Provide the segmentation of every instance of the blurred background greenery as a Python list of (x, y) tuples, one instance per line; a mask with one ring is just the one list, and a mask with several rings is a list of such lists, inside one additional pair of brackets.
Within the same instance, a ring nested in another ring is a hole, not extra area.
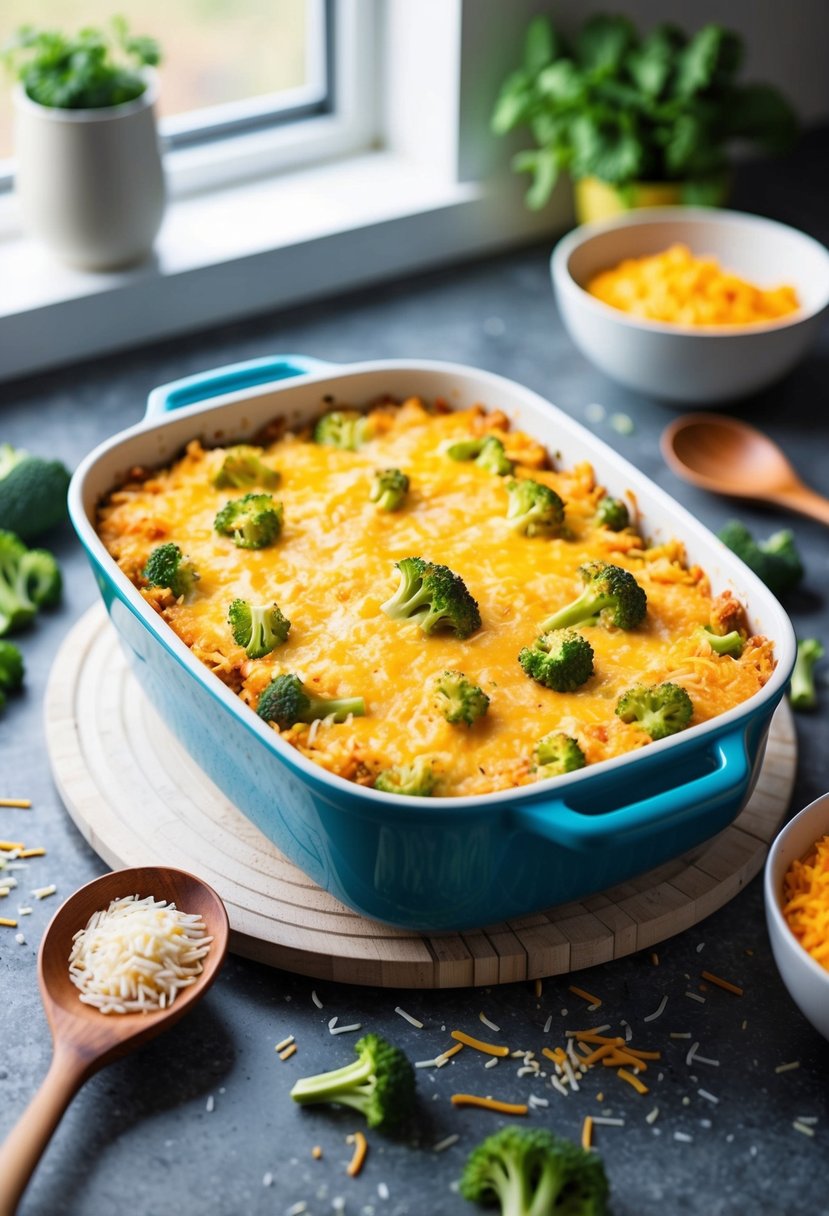
[[(164, 57), (160, 72), (161, 93), (158, 114), (165, 116), (294, 88), (307, 83), (307, 0), (81, 0), (0, 0), (0, 46), (22, 24), (74, 32), (85, 26), (104, 26), (116, 13), (124, 15), (133, 33), (153, 36), (160, 42)], [(12, 113), (9, 80), (4, 80), (0, 89), (0, 160), (12, 155)]]

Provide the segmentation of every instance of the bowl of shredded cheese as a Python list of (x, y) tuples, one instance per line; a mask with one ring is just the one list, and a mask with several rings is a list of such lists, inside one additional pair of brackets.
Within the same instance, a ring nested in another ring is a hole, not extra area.
[(560, 241), (552, 257), (553, 282), (562, 319), (575, 344), (603, 371), (628, 387), (668, 401), (711, 404), (741, 398), (765, 388), (791, 370), (816, 336), (820, 316), (829, 303), (829, 253), (820, 242), (786, 225), (757, 216), (708, 208), (676, 207), (639, 210), (613, 220), (576, 229)]
[(774, 957), (784, 983), (801, 1012), (824, 1037), (829, 1039), (829, 794), (825, 794), (796, 815), (777, 837), (770, 851), (765, 870), (765, 899), (767, 923)]

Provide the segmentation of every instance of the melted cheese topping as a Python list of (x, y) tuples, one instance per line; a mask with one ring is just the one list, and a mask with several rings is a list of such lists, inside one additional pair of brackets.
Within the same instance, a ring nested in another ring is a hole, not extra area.
[[(559, 729), (577, 738), (590, 765), (650, 743), (640, 726), (622, 723), (613, 713), (620, 694), (633, 684), (673, 681), (687, 688), (694, 705), (693, 723), (703, 722), (755, 694), (774, 669), (770, 642), (750, 637), (740, 660), (715, 656), (695, 630), (715, 619), (731, 628), (743, 609), (728, 595), (713, 601), (704, 571), (687, 565), (679, 542), (649, 549), (633, 527), (617, 534), (592, 523), (597, 503), (604, 493), (588, 463), (552, 470), (544, 447), (525, 435), (509, 431), (505, 415), (476, 409), (452, 413), (430, 411), (414, 398), (400, 406), (380, 406), (371, 412), (373, 437), (355, 453), (314, 444), (307, 433), (284, 435), (264, 449), (263, 461), (283, 474), (275, 497), (284, 504), (284, 530), (276, 545), (260, 551), (242, 550), (213, 530), (214, 516), (227, 500), (245, 493), (214, 489), (211, 483), (226, 449), (205, 450), (195, 441), (172, 467), (150, 474), (137, 470), (133, 481), (111, 494), (99, 511), (99, 532), (110, 553), (191, 650), (252, 707), (274, 676), (292, 671), (322, 696), (364, 696), (367, 716), (339, 724), (294, 725), (282, 735), (309, 758), (347, 779), (370, 785), (381, 770), (425, 756), (433, 763), (439, 795), (476, 794), (534, 782), (532, 751), (540, 736)], [(521, 648), (532, 644), (544, 619), (583, 590), (577, 568), (590, 559), (605, 559), (632, 571), (648, 595), (648, 616), (638, 629), (626, 633), (606, 624), (582, 627), (595, 651), (595, 675), (575, 693), (556, 693), (527, 678), (516, 659)], [(480, 606), (482, 629), (463, 642), (447, 632), (425, 636), (415, 623), (392, 621), (379, 608), (398, 586), (394, 561), (413, 554), (448, 566), (461, 576)], [(506, 523), (507, 480), (473, 464), (453, 462), (440, 449), (445, 440), (488, 432), (502, 439), (519, 475), (530, 476), (554, 488), (566, 503), (566, 539), (516, 536)], [(231, 637), (227, 607), (236, 596), (258, 603), (276, 602), (293, 624), (287, 642), (263, 659), (251, 661)], [(492, 698), (488, 714), (471, 728), (448, 724), (434, 704), (433, 681), (446, 669), (460, 670)], [(166, 539), (177, 542), (201, 574), (195, 593), (177, 601), (167, 589), (147, 586), (141, 572), (151, 549)], [(388, 514), (368, 501), (374, 469), (395, 466), (409, 474), (411, 489), (404, 508)]]

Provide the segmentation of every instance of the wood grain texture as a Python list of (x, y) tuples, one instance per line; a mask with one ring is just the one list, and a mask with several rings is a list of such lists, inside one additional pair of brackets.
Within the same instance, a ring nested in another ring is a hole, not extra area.
[(209, 882), (223, 897), (231, 921), (231, 951), (314, 978), (385, 987), (436, 988), (501, 984), (574, 971), (647, 948), (695, 924), (729, 901), (759, 871), (788, 807), (796, 769), (796, 737), (789, 707), (783, 703), (773, 719), (763, 770), (749, 804), (731, 827), (691, 852), (611, 890), (510, 922), (456, 934), (420, 935), (363, 918), (313, 883), (281, 855), (208, 779), (172, 737), (136, 685), (102, 609), (95, 606), (79, 621), (56, 656), (46, 699), (46, 731), (53, 775), (70, 815), (91, 846), (111, 866), (166, 864), (189, 870)]

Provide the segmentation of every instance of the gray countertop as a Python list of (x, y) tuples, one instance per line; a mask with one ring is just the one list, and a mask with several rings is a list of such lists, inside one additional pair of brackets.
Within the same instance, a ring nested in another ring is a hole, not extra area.
[[(460, 1088), (522, 1101), (528, 1089), (512, 1068), (482, 1075), (482, 1057), (466, 1050), (447, 1069), (418, 1071), (419, 1106), (414, 1141), (393, 1142), (373, 1133), (367, 1166), (355, 1181), (344, 1175), (356, 1120), (345, 1111), (302, 1111), (287, 1099), (295, 1078), (348, 1060), (354, 1036), (330, 1037), (326, 1023), (333, 1014), (390, 1036), (418, 1060), (444, 1047), (449, 1029), (481, 1030), (479, 1010), (499, 1025), (506, 1041), (540, 1048), (548, 1013), (558, 1028), (583, 1023), (583, 1004), (567, 991), (571, 981), (601, 992), (608, 1021), (623, 1017), (664, 1056), (651, 1070), (648, 1098), (608, 1085), (601, 1109), (592, 1075), (582, 1094), (565, 1099), (549, 1089), (550, 1107), (533, 1114), (534, 1121), (577, 1139), (584, 1114), (610, 1107), (626, 1126), (598, 1128), (596, 1138), (610, 1178), (615, 1216), (827, 1213), (828, 1046), (799, 1015), (778, 977), (768, 948), (759, 878), (720, 913), (660, 946), (658, 968), (645, 952), (577, 975), (546, 980), (539, 1000), (529, 983), (477, 991), (411, 992), (316, 984), (324, 1009), (313, 1006), (310, 981), (231, 957), (205, 1003), (167, 1035), (88, 1082), (56, 1133), (20, 1210), (28, 1216), (99, 1216), (127, 1208), (138, 1216), (174, 1211), (210, 1216), (285, 1212), (303, 1200), (314, 1214), (343, 1210), (353, 1216), (424, 1216), (474, 1211), (452, 1191), (468, 1149), (500, 1123), (497, 1115), (451, 1107), (448, 1095)], [(0, 388), (0, 439), (77, 462), (95, 443), (141, 418), (148, 389), (188, 373), (271, 352), (300, 351), (334, 361), (403, 356), (456, 360), (496, 371), (534, 388), (580, 420), (592, 401), (631, 416), (636, 430), (622, 437), (601, 422), (596, 431), (713, 528), (735, 513), (733, 506), (678, 482), (662, 463), (657, 441), (672, 412), (613, 385), (583, 360), (562, 331), (551, 296), (546, 248), (536, 247), (317, 305), (106, 359)], [(60, 898), (105, 869), (70, 822), (50, 779), (44, 746), (42, 703), (49, 666), (67, 628), (97, 595), (84, 559), (67, 526), (51, 540), (67, 580), (63, 606), (22, 639), (28, 670), (27, 691), (0, 720), (0, 792), (32, 797), (32, 811), (0, 811), (0, 836), (43, 842), (49, 850), (21, 887), (55, 881)], [(19, 946), (7, 929), (0, 941), (0, 1136), (12, 1126), (48, 1065), (49, 1038), (36, 983), (36, 946), (58, 901), (52, 898), (20, 922), (28, 943)], [(786, 382), (739, 409), (775, 437), (814, 486), (829, 494), (824, 416), (829, 338), (825, 328), (821, 344)], [(826, 140), (815, 139), (780, 170), (746, 167), (739, 178), (736, 205), (789, 221), (828, 240)], [(788, 604), (799, 632), (829, 638), (824, 592), (829, 564), (826, 530), (796, 518), (792, 524), (809, 570), (804, 588)], [(829, 690), (824, 682), (822, 710), (798, 719), (800, 765), (792, 808), (798, 809), (829, 788), (826, 736)], [(704, 966), (746, 986), (743, 999), (712, 990), (702, 1006), (683, 997)], [(668, 1031), (690, 1031), (719, 1066), (685, 1067), (686, 1040), (668, 1041)], [(741, 506), (738, 514), (767, 534), (783, 522), (783, 516)], [(285, 1065), (274, 1055), (274, 1044), (292, 1032), (301, 1048)], [(793, 1130), (792, 1121), (801, 1115), (818, 1117), (813, 1138)], [(664, 993), (670, 1000), (661, 1021), (641, 1027)], [(416, 1031), (393, 1012), (398, 1003), (426, 1024)], [(454, 1132), (459, 1142), (437, 1156), (431, 1146)], [(776, 1065), (799, 1060), (799, 1068), (778, 1075)], [(644, 1117), (656, 1105), (660, 1115), (652, 1126)], [(325, 1151), (319, 1162), (309, 1154), (316, 1143)]]

